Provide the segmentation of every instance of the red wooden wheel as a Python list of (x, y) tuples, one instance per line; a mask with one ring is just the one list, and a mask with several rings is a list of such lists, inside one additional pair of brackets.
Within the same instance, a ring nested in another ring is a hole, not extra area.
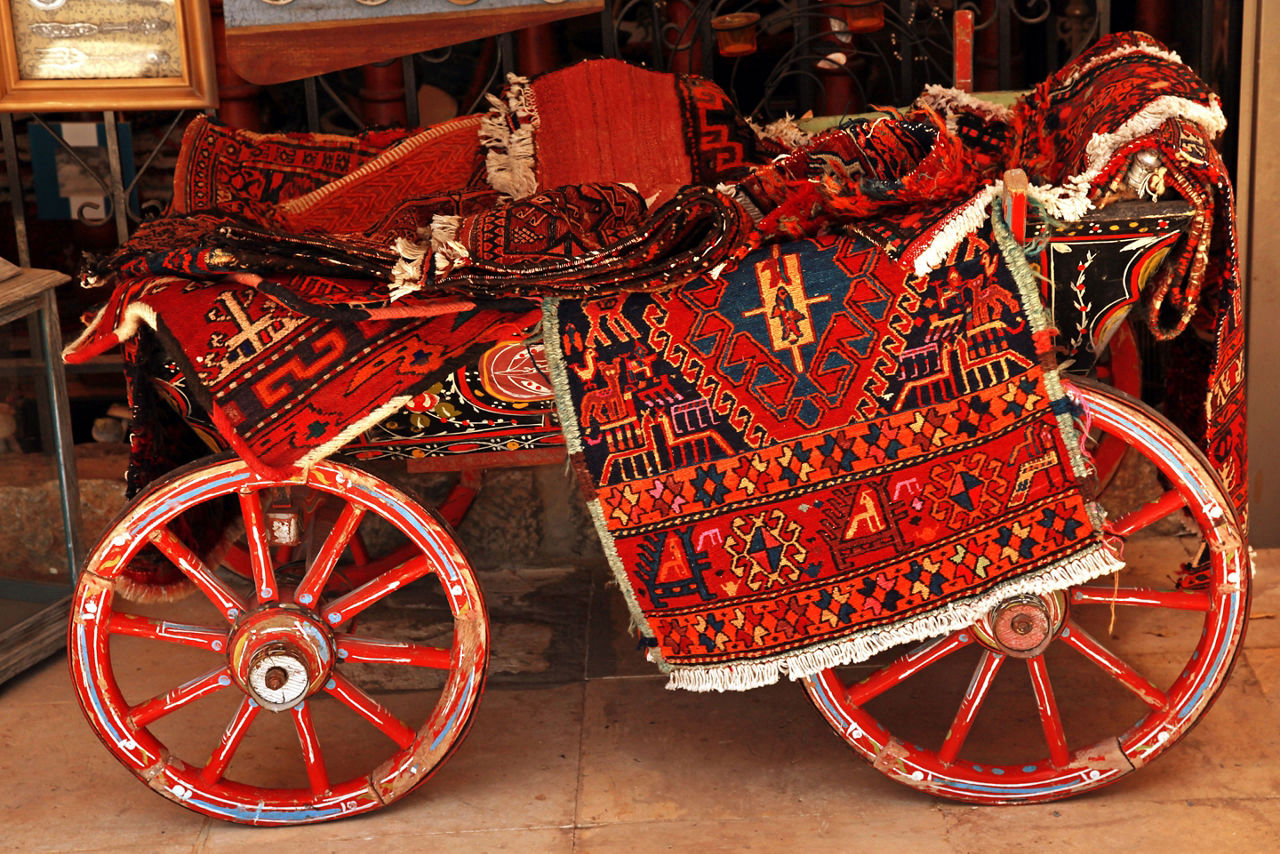
[[(1112, 579), (1101, 579), (1058, 594), (1016, 598), (1001, 604), (974, 626), (928, 642), (900, 657), (817, 674), (804, 683), (812, 700), (837, 733), (863, 757), (889, 777), (932, 794), (983, 804), (1045, 801), (1070, 796), (1111, 783), (1154, 759), (1184, 735), (1212, 702), (1232, 666), (1247, 617), (1251, 569), (1227, 495), (1204, 457), (1162, 418), (1128, 396), (1093, 382), (1072, 381), (1096, 431), (1122, 440), (1163, 475), (1149, 474), (1152, 495), (1134, 499), (1106, 496), (1109, 530), (1128, 565)], [(1176, 590), (1177, 560), (1206, 561), (1212, 578), (1207, 590), (1192, 592)], [(1182, 536), (1151, 536), (1151, 528), (1167, 518), (1184, 518)]]
[[(345, 592), (366, 582), (412, 556), (413, 546), (407, 542), (396, 550), (376, 558), (371, 556), (362, 536), (357, 530), (330, 576), (328, 588), (331, 592)], [(295, 557), (319, 546), (316, 535), (332, 527), (343, 505), (342, 498), (325, 495), (314, 495), (307, 498), (298, 509), (301, 542), (296, 546), (289, 545), (279, 546), (273, 550), (273, 559), (278, 569), (284, 569), (286, 577), (291, 564), (296, 565)], [(454, 529), (462, 522), (482, 484), (481, 470), (467, 469), (462, 472), (443, 502), (435, 509), (438, 516)], [(210, 562), (248, 579), (252, 578), (252, 563), (243, 528), (232, 524), (224, 533), (222, 542), (214, 550)]]
[[(259, 478), (239, 459), (223, 458), (182, 468), (137, 497), (107, 532), (90, 557), (74, 595), (68, 647), (73, 681), (86, 717), (112, 753), (153, 789), (188, 808), (225, 820), (262, 825), (316, 822), (371, 811), (404, 795), (430, 775), (462, 740), (483, 687), (488, 655), (488, 624), (480, 592), (469, 565), (446, 526), (401, 491), (357, 468), (326, 461), (290, 479)], [(175, 534), (178, 518), (216, 501), (238, 509), (244, 519), (252, 580), (217, 574)], [(297, 507), (317, 497), (342, 502), (336, 521), (292, 582), (277, 574), (273, 556), (281, 536), (266, 511), (284, 497)], [(114, 597), (115, 580), (144, 547), (158, 549), (191, 580), (201, 595), (167, 607), (168, 614), (145, 614)], [(357, 539), (401, 559), (353, 589), (336, 592), (330, 584), (340, 557)], [(164, 645), (165, 667), (137, 670), (137, 645)], [(406, 606), (434, 632), (394, 619)], [(362, 726), (385, 738), (352, 738)]]

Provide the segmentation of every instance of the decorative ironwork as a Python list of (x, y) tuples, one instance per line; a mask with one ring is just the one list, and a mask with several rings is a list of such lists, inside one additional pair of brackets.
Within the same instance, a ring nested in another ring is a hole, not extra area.
[(874, 104), (903, 104), (928, 83), (952, 83), (952, 26), (956, 11), (973, 11), (983, 59), (993, 66), (979, 78), (981, 87), (1007, 89), (1026, 85), (1013, 75), (1017, 59), (1013, 45), (1034, 44), (1037, 33), (1045, 40), (1044, 67), (1033, 69), (1040, 76), (1063, 63), (1109, 27), (1110, 0), (1072, 0), (1064, 5), (1045, 0), (613, 0), (603, 12), (603, 54), (638, 61), (659, 69), (695, 73), (718, 80), (747, 112), (766, 120), (783, 112), (829, 114), (856, 112)]

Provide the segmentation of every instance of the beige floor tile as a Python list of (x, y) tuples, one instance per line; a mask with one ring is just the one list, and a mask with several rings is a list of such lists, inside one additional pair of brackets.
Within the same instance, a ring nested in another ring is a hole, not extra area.
[(732, 852), (804, 852), (810, 854), (877, 854), (887, 851), (902, 851), (914, 854), (943, 854), (952, 850), (945, 840), (945, 825), (938, 810), (923, 802), (901, 812), (882, 813), (875, 810), (864, 810), (857, 801), (850, 801), (840, 813), (824, 815), (771, 816), (765, 820), (648, 822), (604, 825), (579, 829), (576, 850), (577, 854), (648, 854), (652, 852), (697, 852), (701, 854), (718, 854)]
[(1273, 729), (1280, 723), (1280, 649), (1247, 647), (1244, 654), (1244, 661), (1257, 679), (1260, 687), (1270, 706), (1270, 716), (1268, 720)]
[(376, 852), (380, 854), (418, 854), (429, 851), (433, 854), (487, 854), (491, 852), (517, 852), (521, 854), (571, 854), (574, 850), (573, 828), (543, 828), (447, 833), (431, 833), (428, 824), (413, 832), (389, 833), (376, 824), (367, 825), (364, 833), (356, 835), (335, 835), (334, 831), (344, 826), (330, 824), (289, 832), (277, 830), (253, 829), (232, 839), (211, 837), (199, 852), (238, 852), (268, 850), (275, 854), (355, 854), (359, 852)]
[(1115, 851), (1142, 852), (1176, 852), (1209, 851), (1258, 852), (1274, 850), (1280, 829), (1273, 801), (1199, 800), (1181, 799), (1157, 802), (1121, 795), (1113, 788), (1086, 797), (1045, 805), (1002, 808), (945, 806), (946, 836), (952, 851), (962, 854), (988, 854), (1003, 847), (1020, 848), (1026, 843), (1041, 851), (1090, 854)]
[(66, 659), (64, 652), (59, 652), (0, 686), (0, 707), (36, 703), (63, 702), (74, 702)]
[(852, 803), (874, 804), (876, 809), (925, 806), (929, 801), (887, 780), (863, 763), (839, 741), (808, 701), (801, 686), (790, 682), (739, 694), (700, 694), (666, 691), (662, 678), (596, 680), (587, 685), (579, 821), (585, 824), (679, 820), (707, 821), (841, 813)]
[[(578, 779), (578, 755), (583, 685), (579, 684), (552, 688), (489, 690), (481, 700), (473, 727), (465, 743), (431, 779), (397, 803), (370, 814), (325, 825), (324, 840), (358, 840), (371, 835), (405, 835), (424, 832), (453, 832), (504, 829), (509, 830), (572, 826)], [(210, 851), (235, 851), (260, 838), (261, 829), (219, 823), (211, 827), (207, 846)], [(297, 827), (269, 830), (272, 843), (302, 843), (314, 838), (315, 828)]]
[[(56, 659), (29, 673), (0, 699), (0, 849), (20, 851), (103, 850), (129, 842), (137, 850), (192, 850), (206, 820), (166, 801), (148, 789), (110, 756), (88, 727), (71, 695), (64, 662)], [(39, 701), (47, 686), (50, 700)]]
[(1247, 648), (1280, 648), (1280, 549), (1268, 549), (1256, 551), (1253, 585), (1252, 618), (1247, 629), (1246, 644)]
[(1140, 769), (1101, 795), (1119, 791), (1144, 800), (1175, 801), (1183, 799), (1243, 798), (1280, 798), (1280, 741), (1271, 736), (1280, 724), (1280, 699), (1266, 694), (1252, 663), (1254, 652), (1246, 651), (1219, 697), (1189, 734), (1151, 764)]

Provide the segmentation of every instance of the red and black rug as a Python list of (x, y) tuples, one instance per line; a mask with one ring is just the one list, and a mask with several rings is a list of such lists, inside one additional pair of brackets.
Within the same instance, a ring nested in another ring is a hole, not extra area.
[(666, 293), (553, 303), (547, 310), (547, 342), (568, 442), (610, 557), (654, 660), (672, 673), (672, 685), (700, 690), (746, 688), (868, 657), (881, 649), (967, 625), (996, 601), (1022, 591), (1057, 589), (1117, 568), (1097, 541), (1097, 523), (1078, 483), (1085, 473), (1068, 401), (1043, 348), (1049, 344), (1029, 268), (1015, 246), (1014, 269), (994, 247), (926, 278), (909, 275), (883, 250), (858, 236), (829, 236), (764, 247), (723, 271)]

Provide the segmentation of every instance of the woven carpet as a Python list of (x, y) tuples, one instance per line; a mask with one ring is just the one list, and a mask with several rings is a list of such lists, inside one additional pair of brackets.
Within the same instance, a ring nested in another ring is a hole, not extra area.
[(1047, 345), (1030, 271), (1017, 256), (1022, 287), (995, 249), (927, 277), (910, 276), (882, 250), (860, 237), (821, 237), (761, 248), (721, 273), (667, 293), (559, 303), (547, 309), (554, 380), (570, 394), (560, 413), (611, 559), (621, 574), (652, 658), (671, 671), (673, 686), (700, 689), (746, 688), (861, 658), (898, 643), (965, 625), (996, 600), (1020, 591), (1057, 588), (1113, 569), (1113, 560), (1097, 545), (1095, 522), (1077, 482), (1083, 474), (1067, 400), (1036, 344)]
[(1163, 47), (1142, 34), (1106, 38), (1012, 109), (986, 104), (962, 93), (933, 89), (908, 114), (836, 130), (737, 181), (734, 194), (757, 222), (750, 255), (670, 293), (555, 303), (548, 308), (548, 345), (567, 441), (614, 569), (653, 660), (670, 673), (673, 688), (740, 689), (863, 659), (884, 648), (964, 626), (999, 599), (1021, 592), (1061, 588), (1118, 568), (1098, 540), (1071, 414), (1053, 366), (1053, 338), (1030, 267), (992, 212), (1004, 169), (1020, 165), (1033, 176), (1032, 202), (1051, 217), (1071, 220), (1124, 195), (1123, 176), (1136, 150), (1157, 149), (1166, 187), (1194, 204), (1197, 220), (1145, 297), (1150, 327), (1186, 357), (1172, 370), (1170, 408), (1209, 452), (1244, 513), (1244, 454), (1240, 311), (1229, 185), (1208, 141), (1222, 129), (1218, 100)]

